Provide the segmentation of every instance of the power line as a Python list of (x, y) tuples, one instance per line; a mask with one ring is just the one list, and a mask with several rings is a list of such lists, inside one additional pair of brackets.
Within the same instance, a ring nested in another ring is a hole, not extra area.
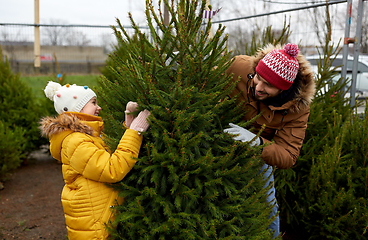
[[(310, 1), (306, 2), (308, 1), (304, 2), (283, 2), (268, 0), (257, 0), (259, 1), (267, 3), (278, 4), (295, 4), (293, 5), (298, 4), (313, 4), (326, 3), (326, 1)], [(328, 1), (327, 3), (329, 3)]]
[[(216, 21), (212, 21), (212, 23), (221, 23), (234, 21), (252, 18), (259, 17), (261, 17), (271, 15), (282, 13), (284, 13), (294, 11), (304, 10), (304, 9), (320, 7), (325, 6), (326, 3), (322, 3), (318, 4), (311, 5), (305, 6), (303, 6), (295, 8), (288, 9), (266, 13), (259, 14), (246, 16), (237, 18), (222, 20)], [(331, 5), (336, 4), (342, 3), (347, 1), (345, 0), (335, 0), (327, 3)]]

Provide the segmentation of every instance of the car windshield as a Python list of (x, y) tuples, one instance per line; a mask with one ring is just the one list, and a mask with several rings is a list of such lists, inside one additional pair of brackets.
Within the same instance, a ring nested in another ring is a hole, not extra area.
[[(362, 91), (368, 91), (368, 75), (367, 73), (363, 73), (361, 74), (357, 74), (357, 76), (356, 89)], [(350, 79), (350, 80), (352, 79), (352, 75), (351, 73), (347, 73), (346, 77)], [(351, 80), (348, 84), (349, 87), (351, 84)], [(337, 78), (340, 78), (342, 76), (337, 76)]]
[[(368, 63), (365, 61), (358, 61), (358, 70), (356, 88), (359, 91), (368, 91)], [(309, 56), (311, 57), (306, 57), (313, 67), (314, 71), (317, 73), (318, 69), (317, 67), (317, 63), (320, 59), (319, 60), (319, 56)], [(350, 79), (351, 80), (352, 78), (353, 60), (348, 58), (347, 63), (347, 72), (346, 77)], [(337, 56), (331, 64), (333, 67), (342, 66), (342, 60), (341, 56)], [(341, 76), (342, 75), (338, 75), (333, 78), (333, 79), (336, 83), (338, 81)], [(337, 68), (336, 70), (340, 72), (341, 68)], [(348, 86), (352, 85), (350, 80)], [(321, 63), (323, 63), (323, 59), (321, 59)]]
[[(358, 61), (358, 72), (361, 73), (365, 72), (368, 73), (368, 65), (362, 62)], [(334, 66), (342, 66), (343, 64), (342, 59), (338, 58), (336, 58), (332, 63), (331, 65)], [(314, 58), (308, 59), (308, 56), (307, 59), (311, 64), (312, 65), (316, 65), (317, 67), (317, 63), (319, 60), (319, 58)], [(348, 69), (352, 70), (353, 68), (353, 60), (348, 59), (347, 62), (347, 69), (350, 70)], [(322, 58), (321, 63), (323, 63), (323, 59)]]

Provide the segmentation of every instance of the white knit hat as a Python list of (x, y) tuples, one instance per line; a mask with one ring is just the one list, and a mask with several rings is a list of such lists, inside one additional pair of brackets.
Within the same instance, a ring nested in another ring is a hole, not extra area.
[(92, 90), (86, 86), (78, 86), (74, 84), (73, 85), (67, 84), (63, 86), (55, 82), (49, 81), (47, 85), (44, 90), (45, 94), (50, 100), (54, 101), (54, 107), (57, 113), (60, 114), (67, 111), (72, 112), (80, 112), (82, 109), (88, 102), (91, 98), (96, 97), (96, 95), (93, 90)]

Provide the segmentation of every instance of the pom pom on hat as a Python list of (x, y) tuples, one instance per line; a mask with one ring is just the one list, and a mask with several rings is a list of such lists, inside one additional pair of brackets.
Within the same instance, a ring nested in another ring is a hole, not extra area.
[(47, 85), (44, 90), (45, 94), (50, 100), (54, 101), (54, 107), (57, 113), (60, 114), (64, 112), (70, 111), (75, 112), (80, 112), (82, 109), (88, 102), (91, 98), (96, 97), (96, 95), (93, 90), (92, 90), (86, 86), (83, 87), (81, 86), (67, 84), (62, 86), (58, 83), (50, 81)]
[(47, 85), (44, 90), (46, 97), (53, 101), (53, 99), (56, 93), (61, 87), (61, 85), (60, 84), (55, 82), (49, 81)]
[(296, 44), (288, 43), (284, 48), (284, 52), (290, 55), (291, 57), (296, 58), (299, 52), (298, 46)]
[(260, 60), (256, 68), (256, 72), (263, 78), (278, 89), (285, 90), (289, 89), (293, 83), (295, 79), (299, 69), (299, 64), (296, 58), (299, 52), (298, 46), (295, 44), (289, 43), (282, 49), (275, 49), (269, 52), (264, 58)]

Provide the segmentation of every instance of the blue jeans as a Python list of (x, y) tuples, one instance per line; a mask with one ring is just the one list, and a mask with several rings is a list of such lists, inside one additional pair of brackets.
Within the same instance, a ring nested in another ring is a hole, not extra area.
[(264, 174), (263, 178), (266, 179), (269, 177), (264, 187), (265, 188), (269, 186), (270, 182), (272, 182), (272, 186), (269, 190), (267, 194), (267, 202), (271, 204), (274, 204), (270, 217), (272, 217), (276, 215), (276, 217), (272, 223), (270, 224), (268, 228), (274, 231), (274, 238), (275, 238), (279, 235), (280, 231), (280, 224), (279, 217), (277, 213), (278, 209), (278, 206), (277, 201), (275, 195), (276, 191), (274, 185), (274, 176), (272, 173), (273, 169), (272, 166), (268, 165), (269, 164), (264, 164), (260, 170), (261, 174), (265, 169), (267, 169)]

